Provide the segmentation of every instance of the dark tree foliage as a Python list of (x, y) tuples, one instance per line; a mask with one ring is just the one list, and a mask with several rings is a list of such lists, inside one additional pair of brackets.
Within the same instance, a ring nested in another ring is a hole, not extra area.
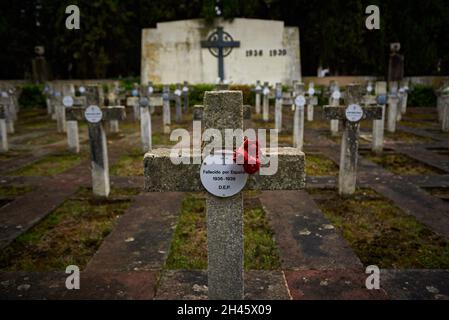
[[(392, 0), (388, 1), (372, 0), (167, 0), (137, 0), (133, 1), (117, 0), (1, 0), (0, 5), (0, 39), (2, 46), (0, 53), (0, 79), (29, 77), (31, 70), (31, 60), (34, 56), (34, 45), (44, 45), (46, 50), (45, 54), (54, 78), (93, 78), (138, 76), (140, 72), (141, 28), (156, 27), (157, 22), (198, 18), (204, 18), (210, 22), (217, 16), (215, 7), (219, 7), (223, 18), (230, 19), (238, 17), (283, 20), (287, 26), (300, 26), (300, 36), (302, 69), (304, 75), (315, 75), (318, 66), (329, 68), (334, 75), (385, 75), (388, 61), (389, 42), (400, 41), (405, 58), (406, 75), (449, 75), (449, 0)], [(371, 4), (379, 5), (381, 13), (381, 30), (368, 31), (365, 27), (365, 7)], [(77, 4), (81, 11), (81, 30), (67, 30), (65, 26), (65, 7), (71, 4)]]

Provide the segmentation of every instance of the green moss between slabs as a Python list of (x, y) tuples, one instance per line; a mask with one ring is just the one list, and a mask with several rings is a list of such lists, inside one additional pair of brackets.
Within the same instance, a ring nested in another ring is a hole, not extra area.
[[(171, 245), (170, 252), (165, 267), (168, 269), (207, 269), (207, 237), (205, 207), (205, 199), (200, 194), (190, 194), (183, 200), (182, 209)], [(279, 253), (271, 230), (270, 230), (266, 216), (261, 206), (251, 201), (249, 205), (245, 205), (244, 214), (244, 262), (246, 270), (271, 270), (280, 268), (280, 262)], [(255, 193), (244, 193), (247, 199), (255, 197)]]
[[(29, 230), (20, 236), (10, 245), (0, 252), (0, 271), (43, 271), (64, 270), (69, 265), (78, 265), (82, 270), (98, 249), (103, 240), (111, 231), (115, 225), (118, 217), (123, 214), (130, 204), (130, 199), (123, 198), (137, 192), (124, 189), (114, 189), (113, 196), (107, 199), (97, 199), (91, 196), (83, 197), (88, 191), (86, 187), (85, 190), (80, 190), (74, 198), (67, 200), (58, 208)], [(123, 197), (115, 200), (114, 196)]]
[(382, 166), (386, 169), (398, 175), (431, 175), (444, 174), (444, 172), (438, 169), (425, 164), (420, 162), (405, 155), (401, 154), (390, 153), (386, 153), (380, 156), (375, 155), (371, 153), (363, 156), (367, 159), (373, 162)]
[(80, 162), (87, 157), (83, 154), (60, 153), (60, 154), (50, 155), (31, 164), (18, 169), (8, 174), (10, 175), (15, 176), (53, 176), (59, 174), (80, 163)]
[(340, 197), (335, 189), (308, 189), (307, 191), (312, 195), (323, 213), (341, 233), (365, 266), (376, 265), (382, 268), (407, 269), (449, 269), (449, 242), (418, 221), (412, 216), (406, 214), (391, 202), (369, 189), (359, 189), (352, 197)]

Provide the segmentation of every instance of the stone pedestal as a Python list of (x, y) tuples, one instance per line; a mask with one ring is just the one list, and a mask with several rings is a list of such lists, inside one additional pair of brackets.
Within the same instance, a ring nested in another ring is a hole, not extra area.
[(107, 141), (103, 125), (100, 121), (99, 123), (89, 123), (88, 126), (89, 135), (91, 151), (91, 160), (92, 182), (92, 187), (94, 195), (106, 197), (109, 195), (110, 191), (109, 169), (107, 145)]
[(385, 110), (385, 105), (381, 105), (382, 111), (382, 118), (379, 120), (373, 120), (373, 124), (372, 133), (373, 137), (372, 144), (372, 151), (377, 154), (381, 154), (383, 152), (384, 136), (384, 132)]
[(151, 151), (152, 147), (152, 135), (151, 120), (151, 116), (150, 112), (149, 107), (141, 107), (141, 136), (142, 148), (143, 152)]
[(78, 123), (79, 122), (70, 120), (70, 121), (65, 122), (67, 123), (67, 134), (68, 150), (73, 153), (79, 153), (80, 149), (79, 140), (79, 136)]
[(396, 130), (397, 113), (397, 109), (399, 101), (399, 97), (396, 95), (390, 95), (388, 98), (388, 106), (387, 127), (387, 131), (393, 134)]
[(117, 120), (110, 120), (109, 123), (109, 129), (111, 133), (118, 133), (119, 131), (119, 121)]

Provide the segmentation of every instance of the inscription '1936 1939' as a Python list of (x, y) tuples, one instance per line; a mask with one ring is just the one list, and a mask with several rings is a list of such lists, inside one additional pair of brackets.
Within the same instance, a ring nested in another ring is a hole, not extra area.
[[(272, 50), (268, 50), (268, 53), (265, 53), (266, 55), (271, 57), (280, 56), (286, 56), (287, 54), (287, 50), (285, 49), (270, 49)], [(263, 49), (251, 49), (245, 51), (246, 57), (255, 57), (264, 56), (264, 51)]]

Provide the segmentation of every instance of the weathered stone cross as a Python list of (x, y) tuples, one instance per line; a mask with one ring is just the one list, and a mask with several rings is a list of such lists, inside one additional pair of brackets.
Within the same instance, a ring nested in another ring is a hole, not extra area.
[(306, 101), (307, 99), (307, 121), (309, 122), (313, 121), (314, 117), (314, 106), (318, 104), (318, 100), (317, 96), (314, 95), (316, 91), (315, 92), (314, 83), (310, 81), (308, 91), (307, 90), (308, 95)]
[(90, 105), (87, 109), (76, 107), (66, 108), (66, 115), (67, 119), (75, 121), (87, 120), (90, 145), (91, 157), (92, 183), (92, 188), (95, 195), (107, 197), (110, 192), (109, 169), (107, 146), (107, 141), (103, 123), (103, 121), (116, 120), (124, 120), (126, 117), (126, 111), (124, 106), (113, 106), (101, 108), (95, 105)]
[(140, 107), (140, 115), (141, 135), (142, 149), (144, 153), (152, 149), (152, 133), (150, 105), (150, 97), (152, 93), (152, 89), (148, 89), (147, 87), (143, 86), (141, 88), (139, 103)]
[(5, 107), (4, 105), (0, 105), (0, 153), (4, 153), (8, 151), (9, 149), (7, 135), (7, 129), (5, 111)]
[(342, 121), (344, 131), (342, 136), (339, 172), (339, 193), (342, 195), (350, 195), (354, 193), (356, 186), (356, 173), (358, 153), (358, 140), (360, 121), (363, 119), (380, 119), (382, 108), (375, 106), (362, 107), (358, 104), (362, 101), (362, 91), (360, 85), (348, 85), (345, 98), (347, 106), (324, 106), (324, 114), (327, 119), (336, 119)]
[(387, 82), (383, 81), (378, 81), (380, 82), (376, 82), (375, 89), (376, 98), (375, 100), (381, 109), (381, 118), (377, 120), (373, 120), (372, 135), (373, 135), (372, 144), (372, 151), (377, 154), (381, 154), (383, 152), (384, 136), (385, 112), (385, 107), (387, 99)]
[(261, 97), (262, 89), (261, 85), (260, 80), (256, 80), (256, 85), (254, 89), (255, 95), (255, 108), (256, 114), (260, 114), (261, 112)]
[[(210, 299), (240, 299), (244, 298), (243, 267), (243, 196), (241, 191), (230, 197), (218, 197), (208, 193), (206, 199), (208, 246), (208, 295)], [(154, 149), (145, 155), (144, 161), (145, 173), (145, 190), (152, 192), (177, 191), (204, 191), (200, 176), (201, 161), (195, 161), (190, 165), (182, 164), (176, 165), (170, 160), (171, 149)], [(263, 156), (277, 157), (278, 163), (278, 169), (274, 175), (250, 175), (246, 183), (246, 189), (259, 190), (294, 190), (304, 188), (305, 183), (304, 160), (304, 154), (296, 148), (280, 148), (274, 151), (270, 149), (262, 150)], [(217, 129), (223, 137), (226, 129), (243, 129), (243, 100), (241, 91), (213, 91), (205, 93), (204, 100), (203, 121), (204, 129)], [(198, 149), (190, 159), (201, 160), (201, 153)], [(236, 140), (244, 138), (242, 130)]]
[(296, 83), (294, 89), (296, 95), (295, 100), (295, 109), (293, 125), (293, 143), (294, 147), (300, 149), (298, 150), (303, 150), (304, 132), (304, 106), (306, 102), (304, 95), (304, 85), (301, 83)]

